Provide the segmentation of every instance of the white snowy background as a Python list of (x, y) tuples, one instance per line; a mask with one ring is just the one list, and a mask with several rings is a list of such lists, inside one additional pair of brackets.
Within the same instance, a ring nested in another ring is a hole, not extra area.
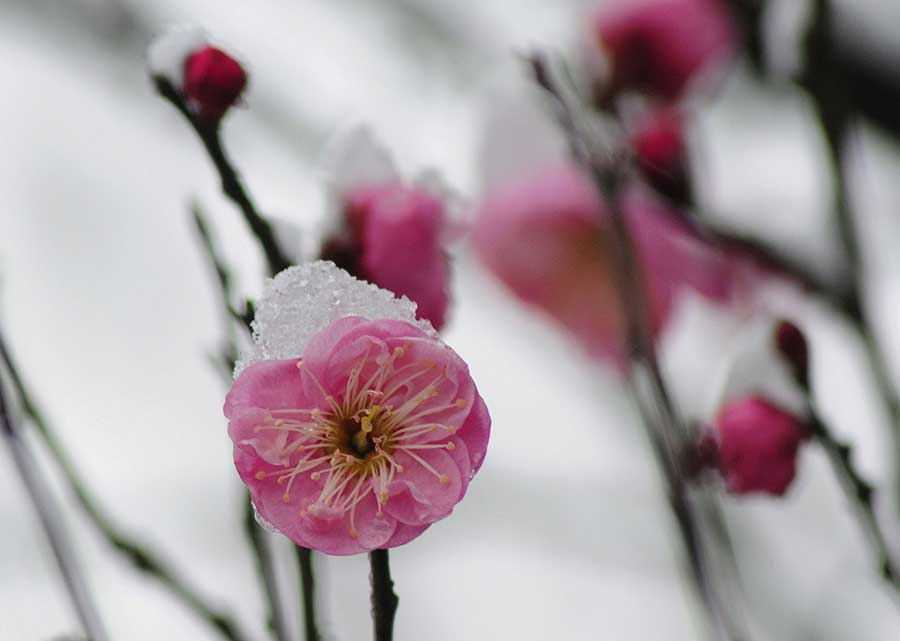
[[(252, 77), (245, 108), (228, 116), (225, 141), (262, 210), (313, 228), (323, 213), (324, 194), (316, 157), (330, 136), (359, 121), (370, 122), (408, 172), (436, 166), (457, 191), (475, 201), (497, 153), (484, 153), (485, 123), (503, 120), (497, 96), (521, 74), (513, 54), (538, 44), (569, 50), (583, 28), (584, 3), (537, 0), (325, 0), (240, 2), (232, 0), (0, 0), (0, 320), (28, 381), (100, 502), (124, 528), (166, 553), (196, 588), (235, 612), (252, 639), (262, 640), (263, 606), (241, 528), (241, 497), (221, 410), (225, 382), (207, 361), (223, 334), (218, 298), (185, 206), (195, 196), (204, 205), (247, 296), (261, 290), (263, 263), (237, 212), (223, 199), (203, 150), (175, 111), (153, 94), (141, 57), (149, 36), (170, 22), (199, 22), (246, 62)], [(699, 610), (680, 571), (681, 552), (639, 424), (618, 381), (583, 357), (546, 319), (529, 313), (492, 281), (462, 247), (455, 265), (455, 308), (445, 337), (468, 362), (494, 417), (493, 438), (486, 463), (453, 516), (391, 555), (400, 601), (396, 637), (402, 641), (592, 639), (664, 641), (700, 639)], [(749, 597), (748, 615), (757, 640), (873, 641), (900, 637), (900, 614), (875, 575), (871, 559), (820, 450), (809, 446), (802, 452), (798, 479), (785, 500), (724, 499)], [(694, 133), (706, 203), (735, 227), (755, 231), (831, 274), (841, 260), (828, 225), (827, 173), (820, 140), (804, 99), (788, 91), (767, 93), (738, 74), (706, 110)], [(31, 508), (5, 452), (0, 455), (0, 640), (46, 640), (79, 630)], [(885, 412), (871, 392), (859, 342), (848, 327), (815, 302), (797, 307), (813, 341), (815, 386), (835, 430), (855, 442), (859, 467), (880, 487), (896, 486)], [(63, 516), (75, 537), (112, 640), (218, 639), (157, 585), (114, 556), (67, 500)], [(898, 262), (900, 154), (889, 142), (868, 131), (854, 153), (854, 201), (861, 211), (880, 337), (892, 363), (900, 363)], [(370, 638), (366, 557), (317, 558), (322, 623), (329, 639), (346, 641)], [(900, 6), (893, 0), (843, 0), (880, 37), (900, 45)], [(799, 0), (782, 0), (771, 24), (788, 69)], [(891, 490), (878, 503), (886, 522), (897, 522), (897, 494)], [(282, 543), (285, 585), (293, 590), (292, 557)]]

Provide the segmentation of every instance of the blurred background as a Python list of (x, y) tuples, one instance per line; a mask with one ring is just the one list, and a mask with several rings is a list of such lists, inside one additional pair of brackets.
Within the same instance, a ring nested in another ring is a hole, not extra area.
[[(192, 198), (202, 203), (245, 296), (260, 293), (265, 266), (238, 213), (221, 195), (209, 160), (181, 117), (153, 93), (143, 54), (153, 35), (171, 23), (200, 23), (245, 64), (251, 77), (244, 108), (230, 114), (223, 128), (227, 146), (262, 211), (313, 229), (322, 224), (325, 200), (320, 154), (330, 137), (358, 122), (370, 123), (407, 175), (432, 166), (461, 197), (473, 203), (510, 160), (498, 151), (513, 135), (516, 107), (539, 109), (515, 54), (539, 46), (577, 58), (594, 2), (522, 0), (363, 0), (235, 2), (200, 0), (0, 0), (0, 319), (23, 373), (99, 501), (123, 527), (164, 552), (190, 583), (235, 614), (252, 639), (263, 639), (263, 603), (241, 529), (243, 489), (234, 471), (221, 406), (228, 383), (211, 363), (224, 333), (219, 299), (187, 209)], [(493, 436), (486, 464), (452, 517), (391, 555), (399, 608), (396, 635), (401, 640), (547, 639), (684, 640), (701, 638), (700, 610), (682, 574), (682, 555), (643, 433), (618, 377), (589, 360), (543, 316), (528, 312), (482, 270), (463, 243), (454, 254), (454, 304), (444, 338), (466, 359), (493, 415)], [(823, 143), (807, 98), (786, 82), (801, 61), (799, 43), (808, 6), (800, 0), (772, 0), (764, 22), (770, 69), (786, 81), (762, 85), (740, 61), (714, 98), (701, 108), (691, 131), (697, 185), (704, 203), (722, 225), (766, 240), (827, 278), (844, 278), (840, 248), (830, 224), (831, 193)], [(745, 584), (754, 640), (870, 640), (900, 638), (900, 612), (886, 590), (819, 447), (802, 451), (798, 478), (785, 499), (723, 499)], [(859, 339), (848, 325), (813, 298), (793, 301), (813, 341), (815, 390), (837, 433), (854, 442), (857, 465), (879, 488), (878, 509), (897, 544), (897, 477), (885, 411), (873, 390)], [(0, 640), (57, 639), (79, 630), (34, 514), (4, 450), (0, 463)], [(893, 330), (900, 315), (900, 162), (895, 133), (864, 124), (851, 154), (851, 197), (859, 215), (869, 285), (866, 294), (892, 374), (900, 362), (900, 338)], [(219, 638), (164, 591), (108, 551), (71, 502), (54, 466), (45, 461), (112, 639)], [(370, 635), (366, 557), (317, 557), (321, 623), (328, 639), (363, 639)], [(900, 84), (900, 4), (892, 0), (842, 0), (837, 28), (848, 47), (860, 46)], [(295, 589), (288, 545), (276, 538), (286, 591)]]

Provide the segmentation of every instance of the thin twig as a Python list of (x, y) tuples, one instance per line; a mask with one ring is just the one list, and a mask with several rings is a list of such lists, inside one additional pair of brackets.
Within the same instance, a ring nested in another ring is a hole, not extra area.
[(881, 575), (897, 592), (900, 597), (900, 576), (893, 561), (874, 509), (874, 497), (875, 491), (872, 485), (859, 474), (852, 462), (852, 447), (837, 440), (817, 411), (811, 411), (810, 425), (814, 435), (825, 450), (846, 497), (853, 507), (854, 512), (866, 537), (873, 547)]
[(0, 359), (9, 372), (13, 388), (18, 396), (22, 410), (37, 430), (60, 469), (77, 502), (88, 519), (111, 547), (129, 560), (136, 569), (160, 582), (185, 606), (231, 641), (244, 641), (245, 637), (240, 633), (236, 623), (229, 614), (215, 607), (180, 578), (159, 555), (144, 544), (137, 541), (118, 528), (100, 507), (87, 489), (74, 464), (26, 387), (3, 337), (0, 332)]
[(369, 551), (371, 592), (371, 601), (374, 635), (374, 641), (392, 641), (394, 620), (399, 600), (393, 589), (393, 582), (390, 571), (388, 550), (384, 549)]
[[(230, 319), (235, 320), (248, 330), (252, 331), (251, 325), (253, 318), (253, 309), (249, 308), (242, 311), (236, 308), (232, 302), (233, 278), (230, 270), (216, 248), (209, 224), (198, 203), (192, 203), (191, 208), (191, 214), (207, 259), (215, 274), (222, 305)], [(233, 333), (228, 331), (227, 342), (234, 343)]]
[(295, 548), (301, 580), (300, 590), (304, 623), (304, 641), (320, 641), (316, 616), (315, 584), (312, 553), (308, 548), (297, 546)]
[(108, 636), (90, 592), (82, 567), (76, 555), (61, 516), (61, 512), (50, 493), (46, 482), (40, 474), (39, 466), (24, 442), (5, 399), (3, 376), (0, 376), (0, 432), (10, 451), (17, 471), (37, 512), (43, 529), (48, 539), (67, 590), (84, 631), (92, 641), (107, 641)]
[[(271, 549), (266, 539), (266, 534), (257, 522), (256, 514), (248, 491), (244, 497), (244, 531), (251, 550), (256, 571), (264, 592), (267, 611), (267, 624), (270, 630), (278, 641), (288, 641), (290, 637), (287, 617), (279, 593)], [(215, 274), (221, 301), (229, 321), (227, 325), (228, 331), (222, 364), (229, 379), (233, 371), (238, 351), (230, 320), (237, 320), (249, 333), (253, 317), (253, 309), (251, 305), (242, 313), (235, 309), (232, 303), (233, 293), (232, 289), (233, 281), (230, 270), (219, 253), (213, 238), (210, 226), (198, 204), (194, 203), (191, 207), (192, 216), (206, 257)]]
[[(573, 104), (566, 91), (556, 82), (546, 61), (539, 54), (528, 58), (535, 81), (553, 98), (558, 120), (566, 135), (573, 156), (607, 199), (615, 237), (615, 260), (617, 281), (626, 321), (626, 340), (632, 363), (630, 383), (637, 399), (647, 433), (668, 488), (669, 503), (686, 550), (694, 584), (706, 609), (710, 622), (721, 640), (738, 639), (744, 636), (736, 631), (737, 625), (726, 610), (726, 605), (716, 591), (711, 574), (710, 562), (687, 491), (679, 454), (688, 437), (687, 429), (678, 418), (661, 374), (650, 329), (640, 274), (620, 202), (620, 194), (627, 165), (621, 158), (601, 157), (588, 132), (580, 125), (579, 118), (581, 108)], [(712, 517), (721, 518), (717, 510), (711, 510)]]
[(176, 108), (189, 123), (204, 146), (220, 177), (223, 192), (241, 211), (245, 220), (264, 251), (270, 274), (275, 274), (290, 266), (290, 262), (283, 253), (278, 243), (271, 224), (257, 210), (249, 196), (238, 174), (227, 157), (219, 135), (219, 121), (209, 122), (197, 118), (186, 104), (182, 96), (167, 78), (154, 75), (153, 80), (159, 94)]

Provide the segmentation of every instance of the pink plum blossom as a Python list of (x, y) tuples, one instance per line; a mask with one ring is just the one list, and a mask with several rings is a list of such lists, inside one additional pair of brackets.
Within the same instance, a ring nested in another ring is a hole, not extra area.
[(783, 495), (794, 479), (798, 450), (803, 441), (810, 437), (810, 432), (803, 419), (760, 396), (751, 395), (728, 403), (721, 408), (716, 420), (716, 429), (718, 437), (718, 468), (726, 483), (728, 491), (733, 494), (764, 493), (779, 496)]
[(334, 183), (332, 222), (322, 244), (321, 258), (331, 261), (355, 275), (399, 295), (405, 295), (417, 304), (419, 317), (429, 320), (439, 331), (445, 323), (450, 299), (449, 292), (450, 268), (444, 245), (451, 233), (446, 204), (446, 191), (431, 174), (408, 183), (399, 176), (387, 151), (382, 148), (367, 129), (360, 128), (349, 135), (333, 164)]
[[(380, 299), (377, 289), (342, 274), (328, 263), (314, 263), (312, 268), (291, 268), (277, 278), (262, 302), (263, 324), (257, 327), (257, 351), (244, 363), (225, 403), (236, 468), (247, 485), (260, 519), (302, 546), (338, 556), (397, 546), (416, 538), (433, 523), (449, 515), (465, 494), (469, 483), (483, 462), (490, 431), (490, 416), (463, 360), (429, 329), (402, 319), (405, 302)], [(296, 313), (317, 326), (349, 306), (364, 311), (385, 310), (395, 303), (401, 313), (393, 319), (340, 315), (307, 339), (302, 328), (295, 327)], [(295, 309), (283, 299), (293, 291), (308, 292), (315, 277), (327, 285)], [(265, 354), (289, 349), (297, 344), (303, 352), (296, 358), (266, 358)]]
[[(592, 355), (605, 357), (622, 367), (625, 363), (624, 320), (616, 283), (612, 233), (608, 211), (591, 183), (576, 165), (566, 163), (549, 167), (500, 186), (482, 201), (471, 237), (479, 258), (516, 296), (548, 313), (572, 333)], [(634, 241), (640, 269), (649, 297), (650, 326), (656, 335), (664, 328), (676, 297), (684, 287), (715, 300), (727, 301), (737, 290), (737, 270), (726, 257), (699, 239), (679, 217), (648, 195), (633, 188), (623, 199), (626, 221)]]
[(624, 90), (636, 90), (667, 101), (677, 99), (700, 76), (730, 58), (736, 46), (736, 28), (722, 0), (635, 0), (627, 2), (604, 3), (594, 16), (594, 31), (608, 57), (609, 73), (602, 95), (605, 100)]

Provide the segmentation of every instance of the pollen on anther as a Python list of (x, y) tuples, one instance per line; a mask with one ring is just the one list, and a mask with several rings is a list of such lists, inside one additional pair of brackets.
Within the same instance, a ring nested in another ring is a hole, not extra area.
[(261, 425), (258, 425), (254, 427), (254, 432), (258, 433), (264, 429), (265, 428)]
[(461, 399), (457, 399), (454, 403), (458, 408), (462, 408), (466, 407), (467, 403), (468, 402), (464, 399), (460, 398)]
[(446, 445), (446, 449), (451, 451), (454, 450), (455, 450), (455, 443), (451, 442), (448, 442)]
[(356, 539), (358, 536), (358, 532), (356, 528), (351, 527), (349, 531), (351, 538)]
[(288, 503), (290, 500), (290, 496), (288, 493), (284, 493), (282, 497), (283, 502)]
[(444, 474), (443, 474), (439, 476), (439, 482), (443, 485), (448, 485), (450, 480), (448, 475)]
[(310, 478), (313, 480), (318, 480), (320, 477), (320, 472), (316, 471), (317, 472), (313, 472), (310, 474)]
[(255, 479), (260, 481), (265, 479), (267, 474), (263, 471), (258, 471), (255, 475)]

